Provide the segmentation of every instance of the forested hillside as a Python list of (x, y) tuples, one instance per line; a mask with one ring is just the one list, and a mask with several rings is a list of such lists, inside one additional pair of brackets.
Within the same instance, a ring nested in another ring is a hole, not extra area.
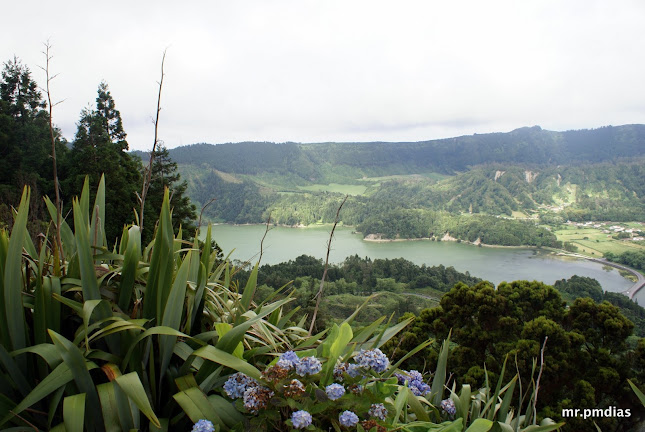
[[(366, 236), (373, 235), (382, 238), (442, 238), (446, 234), (464, 240), (506, 245), (556, 245), (555, 237), (530, 222), (519, 223), (508, 218), (550, 221), (585, 220), (642, 221), (645, 216), (645, 125), (627, 125), (589, 130), (558, 132), (545, 131), (538, 127), (524, 128), (507, 133), (495, 133), (413, 143), (361, 143), (275, 144), (266, 142), (212, 145), (198, 144), (171, 150), (171, 155), (179, 164), (180, 170), (189, 183), (188, 192), (194, 202), (204, 204), (215, 198), (204, 214), (213, 221), (237, 223), (260, 223), (270, 218), (275, 224), (304, 225), (332, 222), (342, 195), (350, 195), (341, 216), (343, 223), (355, 226)], [(492, 220), (490, 216), (502, 216), (502, 220)]]

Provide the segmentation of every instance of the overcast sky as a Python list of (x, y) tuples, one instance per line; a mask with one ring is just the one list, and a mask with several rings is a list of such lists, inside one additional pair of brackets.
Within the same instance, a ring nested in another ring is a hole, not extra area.
[(163, 50), (167, 48), (159, 134), (168, 148), (200, 142), (217, 143), (246, 141), (303, 142), (344, 141), (416, 141), (488, 132), (505, 132), (519, 127), (538, 125), (550, 130), (567, 130), (645, 122), (645, 1), (542, 0), (394, 1), (367, 0), (215, 1), (50, 1), (10, 1), (2, 7), (3, 18), (0, 27), (0, 60), (4, 63), (15, 55), (28, 66), (37, 82), (44, 86), (42, 43), (49, 40), (53, 48), (52, 72), (60, 75), (52, 82), (53, 99), (65, 101), (54, 108), (54, 120), (69, 141), (73, 138), (81, 109), (94, 105), (98, 84), (105, 79), (120, 111), (131, 149), (150, 150), (154, 136), (153, 123)]

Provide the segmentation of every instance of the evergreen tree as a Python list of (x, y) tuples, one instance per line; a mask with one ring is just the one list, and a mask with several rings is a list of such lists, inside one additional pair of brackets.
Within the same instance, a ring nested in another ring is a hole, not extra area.
[[(0, 80), (0, 202), (4, 205), (17, 205), (23, 187), (28, 184), (32, 189), (32, 199), (30, 216), (34, 221), (46, 219), (45, 210), (42, 204), (42, 195), (54, 195), (52, 165), (50, 156), (51, 146), (49, 127), (49, 115), (46, 109), (46, 104), (36, 82), (32, 79), (30, 69), (15, 58), (5, 63)], [(55, 129), (55, 138), (58, 143), (57, 154), (64, 159), (66, 148), (59, 131)], [(3, 217), (2, 223), (11, 224), (10, 212), (1, 212), (10, 216), (7, 218)]]
[[(186, 194), (186, 190), (188, 186), (186, 180), (182, 181), (180, 175), (177, 171), (177, 163), (172, 160), (167, 149), (163, 145), (159, 145), (155, 153), (152, 169), (151, 183), (146, 200), (146, 207), (145, 212), (149, 215), (156, 215), (159, 211), (163, 198), (164, 188), (169, 188), (171, 200), (173, 225), (176, 234), (181, 226), (184, 238), (189, 238), (194, 235), (196, 227), (196, 209), (195, 205), (191, 203), (189, 198)], [(155, 218), (146, 218), (144, 222), (145, 227), (143, 231), (144, 239), (150, 239), (154, 231)]]
[(88, 176), (90, 181), (90, 191), (95, 191), (102, 174), (105, 174), (107, 191), (105, 211), (106, 215), (106, 238), (110, 244), (120, 237), (124, 225), (134, 221), (133, 209), (138, 206), (136, 193), (141, 183), (140, 160), (126, 153), (128, 146), (120, 115), (106, 83), (99, 84), (95, 110), (87, 108), (82, 110), (67, 167), (66, 191), (68, 199), (66, 204), (70, 205), (71, 197), (80, 193), (85, 177)]

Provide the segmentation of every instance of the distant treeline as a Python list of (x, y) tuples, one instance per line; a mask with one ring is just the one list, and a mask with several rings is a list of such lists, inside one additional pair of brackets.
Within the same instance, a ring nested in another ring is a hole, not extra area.
[(421, 172), (436, 172), (452, 174), (466, 170), (473, 166), (493, 163), (550, 166), (613, 161), (645, 155), (645, 125), (626, 125), (615, 127), (608, 126), (597, 129), (560, 132), (546, 131), (537, 126), (518, 129), (507, 133), (477, 134), (470, 136), (420, 142), (326, 143), (313, 144), (254, 142), (212, 145), (208, 144), (198, 144), (182, 147), (171, 152), (171, 156), (180, 164), (193, 164), (210, 167), (226, 172), (245, 174), (256, 174), (267, 172), (298, 175), (307, 181), (324, 179), (326, 170), (330, 167), (345, 166), (366, 175), (377, 175)]

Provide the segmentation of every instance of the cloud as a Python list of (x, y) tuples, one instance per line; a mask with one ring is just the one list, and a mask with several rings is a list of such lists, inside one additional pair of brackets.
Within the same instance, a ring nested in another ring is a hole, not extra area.
[[(52, 2), (41, 2), (26, 33), (21, 20), (8, 21), (0, 30), (0, 38), (14, 42), (0, 46), (0, 60), (8, 60), (15, 54), (31, 67), (34, 76), (41, 84), (42, 42), (49, 38), (54, 47), (53, 71), (60, 74), (53, 84), (54, 98), (67, 100), (55, 108), (55, 121), (71, 140), (81, 108), (93, 103), (99, 81), (106, 80), (121, 112), (132, 149), (148, 149), (152, 143), (161, 54), (168, 47), (159, 132), (168, 147), (197, 142), (278, 141), (424, 140), (449, 136), (499, 131), (538, 124), (547, 129), (585, 128), (642, 121), (645, 64), (642, 55), (645, 30), (641, 23), (645, 4), (638, 1), (487, 1), (428, 2), (422, 1), (301, 1), (195, 2), (184, 4), (168, 1), (152, 3), (116, 1), (108, 6), (74, 0), (64, 11)], [(7, 16), (25, 16), (24, 4), (7, 4)]]

